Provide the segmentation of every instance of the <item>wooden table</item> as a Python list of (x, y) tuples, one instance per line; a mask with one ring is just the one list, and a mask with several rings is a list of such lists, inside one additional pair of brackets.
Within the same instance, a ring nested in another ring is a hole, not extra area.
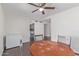
[(30, 50), (33, 56), (74, 56), (75, 55), (71, 48), (70, 48), (65, 44), (63, 44), (51, 41), (36, 41), (38, 42), (34, 42), (31, 46), (31, 49)]

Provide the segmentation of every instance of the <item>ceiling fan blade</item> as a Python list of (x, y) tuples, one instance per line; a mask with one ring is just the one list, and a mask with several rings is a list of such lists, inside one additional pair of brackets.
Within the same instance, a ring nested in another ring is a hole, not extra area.
[(37, 7), (41, 7), (32, 3), (27, 3), (29, 4)]
[(38, 10), (40, 9), (37, 9), (31, 12), (33, 13)]
[(44, 9), (55, 9), (55, 7), (44, 7)]
[(42, 10), (42, 14), (45, 14), (44, 10), (43, 12)]
[(43, 4), (39, 7), (42, 7), (46, 5), (46, 3), (41, 3)]

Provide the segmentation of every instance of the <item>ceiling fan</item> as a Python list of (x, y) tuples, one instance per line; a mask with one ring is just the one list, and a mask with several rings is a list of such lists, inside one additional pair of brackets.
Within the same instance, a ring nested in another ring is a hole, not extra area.
[(39, 10), (40, 11), (41, 11), (44, 16), (45, 12), (44, 9), (55, 9), (55, 7), (45, 7), (46, 3), (42, 3), (38, 5), (37, 5), (33, 3), (27, 3), (34, 6), (39, 8), (31, 12), (33, 13)]

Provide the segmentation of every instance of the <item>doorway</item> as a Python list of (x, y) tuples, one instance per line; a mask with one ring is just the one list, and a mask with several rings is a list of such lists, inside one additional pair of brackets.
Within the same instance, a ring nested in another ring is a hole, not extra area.
[(52, 20), (48, 19), (44, 21), (44, 40), (51, 40), (51, 21)]

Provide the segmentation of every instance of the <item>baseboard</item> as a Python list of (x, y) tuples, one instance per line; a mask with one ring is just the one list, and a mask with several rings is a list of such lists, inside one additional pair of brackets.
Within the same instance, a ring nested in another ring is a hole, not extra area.
[(26, 40), (28, 41), (23, 41), (23, 43), (30, 42), (30, 40)]
[(78, 54), (79, 56), (79, 52), (72, 48), (71, 48), (77, 56)]
[(8, 50), (19, 47), (20, 46), (15, 46), (17, 47), (14, 47), (6, 49), (7, 50)]
[(79, 56), (79, 53), (74, 53), (78, 56)]

